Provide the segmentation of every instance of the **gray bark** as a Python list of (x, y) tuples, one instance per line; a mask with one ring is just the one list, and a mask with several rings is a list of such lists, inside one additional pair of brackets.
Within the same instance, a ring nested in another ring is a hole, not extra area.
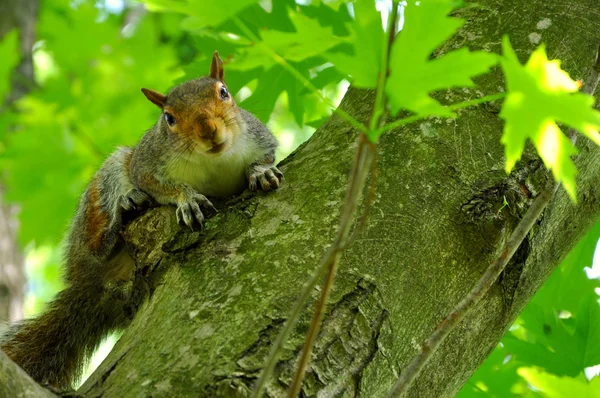
[[(0, 334), (7, 321), (14, 321), (23, 317), (23, 307), (25, 291), (25, 282), (24, 257), (17, 239), (18, 224), (16, 215), (18, 211), (18, 206), (4, 202), (2, 198), (4, 191), (1, 181), (3, 177), (0, 173)], [(38, 0), (21, 0), (17, 2), (10, 0), (0, 0), (0, 40), (9, 32), (17, 28), (19, 32), (19, 48), (21, 57), (20, 61), (12, 75), (11, 84), (11, 90), (7, 97), (1, 99), (0, 113), (29, 91), (34, 84), (32, 50), (35, 39), (35, 27), (37, 19), (38, 5)]]
[[(218, 214), (208, 220), (205, 233), (192, 233), (176, 225), (173, 207), (151, 210), (128, 225), (125, 236), (141, 272), (149, 278), (151, 296), (109, 356), (78, 392), (87, 397), (198, 396), (245, 396), (255, 381), (270, 346), (302, 287), (333, 237), (348, 178), (357, 133), (335, 115), (280, 166), (287, 178), (282, 188), (274, 194), (247, 195), (223, 206)], [(368, 224), (345, 253), (303, 389), (303, 395), (382, 397), (440, 320), (461, 300), (492, 260), (548, 175), (530, 150), (513, 174), (505, 176), (498, 106), (488, 105), (462, 111), (456, 120), (431, 119), (387, 134), (379, 144), (377, 193)], [(561, 189), (495, 286), (444, 343), (408, 393), (412, 397), (449, 397), (455, 394), (494, 347), (528, 301), (562, 259), (600, 215), (600, 148), (581, 138), (577, 157), (579, 204), (574, 206)], [(522, 61), (534, 50), (537, 33), (547, 45), (550, 57), (564, 59), (563, 66), (575, 78), (585, 78), (600, 39), (595, 16), (600, 13), (597, 0), (567, 1), (479, 0), (480, 7), (459, 12), (469, 22), (439, 53), (464, 45), (499, 52), (501, 35), (507, 32)], [(308, 308), (286, 347), (268, 391), (269, 396), (284, 396), (311, 315)], [(479, 80), (479, 89), (445, 91), (438, 97), (452, 103), (496, 92), (504, 85), (499, 70)], [(351, 89), (340, 106), (362, 121), (369, 117), (373, 97), (371, 92)], [(536, 24), (547, 17), (552, 23), (548, 29), (536, 29)], [(498, 212), (505, 196), (511, 206)]]
[(0, 349), (0, 396), (4, 397), (19, 398), (36, 398), (57, 397), (49, 391), (43, 388), (32, 379), (21, 369), (17, 366)]

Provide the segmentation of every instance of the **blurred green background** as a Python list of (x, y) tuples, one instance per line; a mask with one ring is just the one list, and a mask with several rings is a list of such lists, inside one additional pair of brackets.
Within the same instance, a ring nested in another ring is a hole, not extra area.
[[(308, 138), (330, 113), (329, 108), (279, 65), (267, 62), (259, 55), (245, 50), (243, 57), (237, 49), (248, 45), (236, 26), (224, 22), (217, 30), (208, 26), (181, 2), (174, 0), (123, 1), (43, 0), (40, 8), (34, 52), (35, 83), (30, 92), (13, 106), (0, 112), (0, 162), (1, 178), (6, 187), (5, 200), (19, 205), (19, 240), (25, 251), (28, 281), (25, 315), (35, 315), (62, 287), (60, 241), (85, 185), (106, 157), (119, 145), (133, 145), (155, 122), (160, 112), (139, 91), (144, 87), (164, 92), (178, 82), (207, 73), (212, 52), (218, 49), (225, 62), (225, 79), (240, 104), (266, 122), (280, 141), (279, 161)], [(600, 361), (600, 307), (598, 303), (600, 264), (598, 252), (594, 255), (600, 234), (600, 222), (578, 245), (532, 301), (496, 349), (461, 391), (459, 397), (479, 396), (498, 397), (600, 397), (600, 383), (597, 377)], [(244, 23), (255, 33), (267, 26), (280, 35), (291, 34), (301, 26), (313, 28), (314, 38), (323, 38), (318, 50), (339, 44), (331, 33), (348, 34), (344, 22), (351, 18), (349, 8), (339, 0), (334, 2), (278, 0), (251, 5), (243, 14)], [(348, 85), (342, 75), (317, 55), (291, 64), (334, 103), (339, 103)], [(0, 96), (10, 92), (10, 74), (18, 59), (17, 32), (11, 32), (0, 40)], [(92, 364), (98, 363), (114, 341), (113, 337)], [(386, 2), (376, 2), (379, 9), (386, 10)], [(275, 44), (279, 38), (274, 34), (270, 38)]]

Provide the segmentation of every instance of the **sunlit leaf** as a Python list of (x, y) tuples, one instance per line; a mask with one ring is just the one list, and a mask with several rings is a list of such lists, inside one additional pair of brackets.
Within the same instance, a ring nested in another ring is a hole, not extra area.
[(580, 397), (591, 398), (600, 398), (600, 378), (596, 377), (590, 382), (582, 378), (577, 378), (560, 377), (532, 368), (521, 368), (519, 373), (528, 383), (541, 393), (543, 397), (550, 398)]
[(546, 166), (551, 169), (555, 179), (562, 183), (572, 200), (576, 200), (575, 176), (576, 168), (570, 156), (576, 154), (576, 149), (567, 137), (560, 130), (556, 123), (561, 123), (578, 130), (596, 143), (600, 145), (600, 112), (593, 109), (594, 97), (578, 92), (579, 86), (560, 67), (560, 60), (549, 61), (543, 45), (534, 51), (525, 65), (521, 65), (507, 37), (503, 38), (503, 56), (500, 63), (506, 77), (507, 95), (500, 115), (506, 122), (502, 142), (505, 146), (506, 162), (506, 171), (510, 172), (520, 158), (528, 138), (532, 141)]
[(340, 39), (333, 35), (332, 27), (324, 27), (319, 24), (317, 20), (305, 16), (299, 13), (292, 13), (290, 16), (296, 28), (296, 32), (282, 32), (274, 30), (267, 30), (262, 33), (262, 38), (265, 44), (276, 52), (287, 61), (298, 62), (314, 56), (322, 55), (326, 51), (340, 42)]
[(485, 397), (494, 396), (500, 397), (505, 396), (511, 396), (511, 392), (521, 379), (517, 373), (519, 363), (511, 359), (510, 354), (501, 346), (497, 346), (485, 361), (480, 366), (457, 396), (457, 398)]

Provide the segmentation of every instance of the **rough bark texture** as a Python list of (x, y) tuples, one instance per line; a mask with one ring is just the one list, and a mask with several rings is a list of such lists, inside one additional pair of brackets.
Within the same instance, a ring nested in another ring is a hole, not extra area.
[(23, 398), (36, 398), (57, 397), (49, 391), (43, 388), (39, 385), (9, 359), (4, 352), (0, 350), (0, 397)]
[[(103, 364), (78, 392), (90, 397), (185, 396), (244, 396), (258, 375), (269, 348), (299, 292), (334, 234), (355, 146), (356, 133), (335, 115), (281, 165), (287, 179), (279, 192), (239, 198), (208, 220), (205, 233), (193, 233), (176, 226), (174, 208), (153, 209), (132, 222), (124, 233), (140, 271), (149, 277), (151, 297)], [(506, 176), (500, 139), (502, 127), (495, 104), (462, 111), (458, 120), (433, 119), (387, 134), (381, 141), (378, 155), (379, 181), (369, 223), (342, 258), (341, 267), (303, 389), (304, 396), (383, 397), (423, 341), (480, 277), (548, 176), (531, 151), (511, 176)], [(600, 216), (600, 149), (581, 138), (577, 157), (579, 204), (574, 206), (561, 189), (498, 282), (445, 342), (408, 393), (412, 397), (453, 397), (497, 343), (526, 303), (582, 235)], [(598, 0), (564, 1), (478, 0), (480, 6), (459, 12), (469, 23), (440, 53), (462, 45), (499, 52), (501, 35), (507, 32), (523, 61), (536, 46), (539, 34), (552, 58), (559, 58), (574, 78), (585, 78), (600, 38), (597, 17), (600, 13)], [(283, 397), (309, 321), (308, 310), (288, 342), (267, 395)], [(450, 103), (494, 93), (503, 86), (499, 70), (480, 80), (478, 90), (456, 90), (440, 94), (441, 100)], [(373, 93), (350, 89), (341, 106), (362, 121), (369, 117)], [(511, 206), (498, 212), (505, 196)]]
[[(87, 396), (148, 396), (153, 395), (244, 396), (257, 376), (269, 347), (298, 294), (333, 235), (344, 193), (357, 133), (334, 116), (282, 164), (287, 181), (278, 193), (247, 198), (225, 208), (208, 222), (204, 235), (182, 231), (175, 223), (173, 208), (152, 210), (131, 224), (126, 235), (141, 269), (160, 274), (149, 301), (101, 367), (80, 390)], [(462, 111), (458, 120), (432, 119), (389, 134), (381, 140), (378, 163), (379, 183), (368, 226), (343, 256), (341, 268), (303, 390), (303, 395), (381, 397), (388, 391), (398, 374), (437, 324), (470, 289), (497, 252), (548, 175), (530, 152), (511, 176), (506, 176), (500, 137), (503, 128), (495, 105)], [(512, 321), (556, 266), (600, 214), (600, 150), (582, 139), (578, 165), (579, 206), (573, 205), (561, 189), (500, 280), (464, 322), (447, 339), (408, 394), (414, 397), (452, 397), (499, 341)], [(576, 78), (584, 78), (592, 62), (600, 34), (594, 15), (600, 14), (598, 1), (487, 1), (459, 13), (470, 22), (440, 53), (462, 45), (499, 52), (502, 32), (508, 34), (523, 61), (536, 46), (538, 35), (546, 42), (550, 57), (564, 59), (563, 66)], [(283, 396), (308, 323), (308, 311), (288, 343), (268, 395)], [(499, 70), (479, 81), (479, 89), (449, 91), (439, 96), (443, 101), (455, 102), (497, 92), (503, 85)], [(373, 93), (350, 89), (341, 107), (363, 121), (370, 115)], [(511, 207), (498, 212), (505, 195)]]
[[(1, 182), (2, 177), (0, 173), (0, 334), (7, 321), (14, 321), (23, 317), (23, 306), (25, 290), (25, 281), (24, 258), (17, 240), (18, 223), (16, 219), (17, 206), (2, 202), (3, 190)], [(0, 98), (0, 114), (5, 106), (11, 106), (13, 102), (27, 93), (34, 84), (32, 50), (35, 38), (35, 27), (37, 19), (38, 5), (38, 0), (21, 0), (17, 2), (10, 0), (0, 0), (0, 41), (8, 32), (18, 28), (21, 59), (12, 76), (11, 83), (11, 91), (6, 98)]]

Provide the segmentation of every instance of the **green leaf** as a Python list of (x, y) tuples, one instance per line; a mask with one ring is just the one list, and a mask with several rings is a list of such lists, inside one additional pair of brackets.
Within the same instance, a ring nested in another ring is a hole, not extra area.
[(589, 382), (582, 377), (576, 378), (558, 377), (533, 368), (521, 368), (518, 372), (528, 383), (541, 393), (543, 397), (552, 398), (577, 397), (594, 398), (600, 398), (600, 378), (596, 377)]
[(452, 112), (428, 95), (433, 92), (453, 87), (473, 87), (472, 77), (488, 72), (489, 68), (497, 63), (497, 56), (483, 51), (472, 52), (465, 48), (449, 52), (432, 60), (428, 60), (437, 48), (454, 34), (464, 21), (447, 16), (455, 7), (456, 1), (430, 0), (410, 1), (405, 8), (405, 22), (404, 27), (392, 46), (390, 61), (390, 74), (386, 88), (391, 110), (395, 114), (402, 109), (407, 109), (419, 115), (452, 116)]
[(506, 77), (507, 93), (500, 116), (506, 121), (502, 142), (505, 146), (506, 164), (506, 171), (510, 172), (520, 158), (528, 138), (532, 141), (546, 166), (551, 169), (555, 179), (562, 183), (572, 200), (576, 202), (576, 193), (575, 182), (576, 168), (570, 156), (577, 153), (576, 148), (557, 126), (557, 121), (578, 130), (596, 143), (600, 145), (600, 135), (597, 130), (600, 126), (600, 112), (593, 109), (594, 97), (578, 92), (578, 85), (560, 67), (560, 60), (549, 61), (543, 45), (534, 51), (525, 65), (521, 65), (506, 35), (503, 40), (503, 55), (501, 65)]
[(273, 30), (267, 30), (262, 33), (262, 37), (265, 44), (276, 52), (287, 61), (298, 62), (314, 56), (319, 56), (340, 42), (340, 39), (333, 35), (332, 27), (322, 27), (316, 19), (309, 18), (299, 13), (290, 13), (290, 18), (293, 22), (297, 32), (284, 32)]
[(285, 90), (288, 96), (290, 111), (301, 121), (303, 113), (303, 105), (300, 99), (301, 98), (299, 94), (302, 86), (289, 72), (279, 65), (276, 65), (264, 73), (268, 78), (258, 80), (258, 84), (252, 96), (241, 102), (240, 106), (253, 113), (266, 124), (274, 108), (277, 100)]
[(0, 43), (0, 58), (3, 62), (0, 62), (0, 101), (2, 101), (8, 93), (10, 89), (10, 80), (13, 70), (17, 65), (19, 61), (18, 42), (18, 38), (19, 38), (17, 30), (13, 30), (5, 35)]
[(351, 76), (351, 80), (354, 86), (364, 88), (374, 88), (377, 84), (377, 78), (380, 68), (385, 37), (380, 13), (376, 9), (374, 0), (357, 0), (354, 4), (355, 19), (349, 26), (351, 34), (348, 42), (352, 44), (354, 54), (350, 55), (340, 52), (335, 52), (326, 54), (326, 58), (335, 65), (335, 67), (343, 73)]
[[(287, 32), (271, 29), (264, 30), (260, 34), (263, 44), (288, 62), (300, 62), (312, 57), (320, 56), (326, 51), (340, 43), (341, 39), (333, 35), (333, 27), (322, 27), (316, 19), (310, 18), (296, 12), (290, 12), (289, 17), (295, 28), (295, 32)], [(237, 63), (232, 65), (234, 69), (247, 70), (259, 67), (269, 69), (277, 63), (276, 59), (261, 46), (249, 45)]]
[(592, 266), (597, 243), (600, 238), (600, 222), (597, 222), (576, 245), (557, 268), (532, 300), (532, 304), (537, 304), (542, 308), (548, 308), (557, 313), (565, 310), (574, 315), (580, 307), (581, 302), (584, 297), (596, 297), (595, 289), (600, 287), (600, 279), (589, 279), (583, 269)]
[(600, 279), (589, 279), (584, 271), (584, 267), (591, 267), (597, 243), (600, 237), (600, 222), (598, 222), (585, 236), (569, 254), (520, 315), (520, 325), (502, 340), (507, 350), (522, 363), (538, 366), (548, 372), (561, 376), (567, 375), (573, 377), (581, 373), (587, 367), (600, 364), (600, 307), (595, 290), (600, 286)]
[(519, 365), (516, 361), (512, 359), (506, 349), (499, 345), (479, 367), (462, 389), (457, 396), (457, 398), (485, 397), (494, 396), (512, 396), (511, 392), (515, 384), (519, 383), (520, 378), (517, 372)]
[(191, 30), (200, 29), (209, 26), (218, 26), (242, 10), (251, 5), (258, 2), (258, 0), (241, 0), (217, 1), (195, 0), (144, 0), (148, 9), (152, 11), (166, 11), (182, 13), (190, 16), (181, 23), (184, 29)]

